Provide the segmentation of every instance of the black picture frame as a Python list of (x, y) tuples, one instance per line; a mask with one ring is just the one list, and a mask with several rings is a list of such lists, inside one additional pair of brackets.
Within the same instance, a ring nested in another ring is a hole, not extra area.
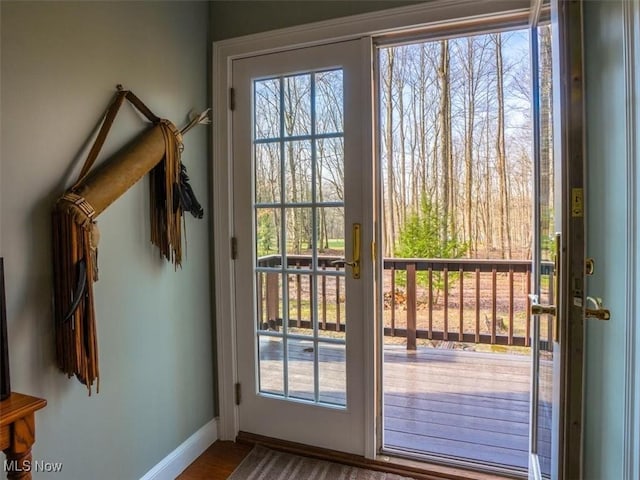
[(0, 256), (0, 350), (1, 348), (0, 357), (0, 400), (4, 400), (9, 397), (11, 393), (9, 367), (8, 340), (7, 328), (6, 309), (5, 284), (4, 279), (4, 259)]

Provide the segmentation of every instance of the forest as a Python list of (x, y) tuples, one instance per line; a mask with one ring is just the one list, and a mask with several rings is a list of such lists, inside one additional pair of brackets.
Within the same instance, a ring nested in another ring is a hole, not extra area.
[[(551, 135), (552, 103), (550, 27), (539, 29), (539, 96), (532, 89), (529, 30), (502, 32), (385, 48), (380, 51), (381, 150), (384, 191), (384, 235), (386, 256), (500, 258), (530, 258), (532, 238), (533, 166), (533, 129), (531, 107), (534, 100), (540, 101), (540, 148), (542, 237), (548, 240), (552, 222), (553, 161)], [(431, 239), (430, 245), (415, 246), (415, 235)]]
[[(532, 88), (529, 30), (515, 30), (378, 48), (377, 70), (379, 109), (378, 131), (384, 214), (382, 224), (385, 256), (432, 258), (464, 257), (477, 258), (531, 258), (532, 231), (534, 126), (532, 120), (532, 103), (540, 102), (539, 142), (541, 182), (540, 197), (543, 245), (549, 239), (553, 223), (552, 85), (550, 28), (541, 27), (538, 36), (539, 86)], [(315, 245), (320, 253), (338, 253), (344, 249), (344, 156), (342, 71), (338, 69), (256, 81), (254, 90), (255, 206), (258, 256), (279, 252), (284, 242), (288, 254), (305, 254)]]

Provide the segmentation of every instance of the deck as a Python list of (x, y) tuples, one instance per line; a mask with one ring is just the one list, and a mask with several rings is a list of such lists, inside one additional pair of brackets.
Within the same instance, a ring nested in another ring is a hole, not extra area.
[[(505, 353), (481, 353), (473, 350), (527, 351), (532, 337), (532, 317), (530, 311), (531, 260), (383, 258), (383, 322), (385, 339), (384, 364), (384, 450), (394, 453), (462, 459), (484, 465), (496, 465), (525, 470), (528, 465), (530, 356)], [(315, 260), (309, 255), (287, 255), (284, 266), (281, 254), (260, 257), (258, 317), (261, 330), (261, 382), (263, 391), (284, 395), (283, 355), (288, 357), (287, 394), (293, 398), (345, 405), (344, 346), (321, 342), (319, 351), (315, 353), (313, 340), (301, 340), (317, 325), (319, 337), (342, 338), (347, 323), (346, 314), (344, 268), (333, 263), (341, 257), (323, 255), (317, 258), (317, 272), (312, 268)], [(539, 403), (538, 449), (543, 473), (550, 471), (550, 394), (552, 382), (551, 359), (552, 331), (550, 318), (540, 317), (539, 346), (547, 359), (542, 362), (540, 376), (544, 387)], [(553, 304), (554, 268), (552, 262), (543, 262), (540, 270), (543, 282), (542, 297), (546, 303)], [(280, 330), (285, 327), (299, 339), (289, 338), (285, 349)], [(468, 350), (425, 347), (428, 342), (434, 345), (469, 346)], [(288, 287), (288, 305), (283, 305), (281, 291), (285, 277)], [(317, 306), (316, 325), (312, 323), (309, 304)], [(314, 385), (314, 358), (318, 361), (318, 384)]]
[[(428, 348), (424, 347), (412, 352), (399, 345), (386, 345), (385, 350), (384, 391), (384, 447), (390, 450), (464, 459), (487, 465), (499, 465), (526, 469), (528, 464), (528, 445), (530, 361), (529, 356)], [(547, 469), (550, 446), (550, 419), (546, 407), (541, 416), (541, 438), (543, 470)]]
[[(485, 465), (526, 469), (528, 462), (528, 444), (530, 356), (420, 347), (415, 351), (407, 351), (405, 345), (385, 345), (384, 384), (384, 449), (391, 452), (463, 459)], [(320, 401), (344, 404), (344, 348), (327, 344), (319, 351)], [(294, 397), (313, 400), (313, 342), (289, 340), (289, 394)], [(280, 339), (262, 337), (261, 346), (261, 383), (263, 391), (282, 392), (282, 344)], [(548, 470), (550, 443), (550, 410), (546, 407), (541, 410), (540, 446), (543, 471)]]

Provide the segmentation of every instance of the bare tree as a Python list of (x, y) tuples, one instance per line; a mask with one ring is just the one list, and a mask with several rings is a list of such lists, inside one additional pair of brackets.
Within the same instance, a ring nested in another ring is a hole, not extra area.
[(553, 172), (551, 130), (552, 110), (552, 82), (551, 75), (552, 71), (551, 54), (551, 26), (544, 26), (539, 29), (541, 35), (540, 52), (541, 59), (540, 64), (540, 116), (541, 123), (540, 130), (541, 136), (540, 161), (541, 187), (540, 191), (541, 221), (541, 238), (549, 238), (551, 226), (553, 221), (551, 217), (551, 198), (550, 191), (553, 185)]
[(387, 186), (386, 195), (387, 199), (384, 220), (386, 236), (385, 247), (387, 255), (392, 255), (395, 250), (396, 233), (395, 224), (394, 203), (395, 205), (394, 171), (395, 167), (393, 159), (394, 155), (394, 142), (393, 133), (394, 117), (393, 113), (394, 107), (393, 101), (394, 93), (393, 76), (395, 53), (395, 49), (386, 49), (385, 56), (383, 79), (384, 89), (384, 107), (386, 114), (386, 119), (384, 127), (385, 131), (384, 135), (386, 151), (386, 172)]
[(502, 35), (498, 33), (494, 35), (495, 47), (496, 73), (497, 82), (496, 82), (498, 110), (496, 140), (496, 157), (499, 180), (500, 194), (499, 208), (500, 214), (500, 232), (501, 252), (503, 258), (511, 258), (512, 254), (509, 207), (509, 190), (507, 176), (507, 167), (505, 147), (505, 130), (504, 121), (505, 117), (504, 108), (504, 74), (502, 48)]
[(451, 127), (450, 104), (449, 51), (449, 43), (447, 39), (440, 42), (440, 60), (438, 72), (439, 85), (440, 89), (440, 108), (439, 113), (440, 135), (440, 150), (441, 172), (442, 176), (441, 183), (441, 193), (442, 209), (438, 212), (441, 217), (441, 239), (443, 242), (447, 240), (449, 232), (449, 211), (451, 196), (450, 190), (451, 136), (450, 127)]

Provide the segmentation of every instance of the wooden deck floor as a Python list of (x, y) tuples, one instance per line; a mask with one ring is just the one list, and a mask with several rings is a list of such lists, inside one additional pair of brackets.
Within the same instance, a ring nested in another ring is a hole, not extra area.
[[(521, 355), (498, 354), (419, 347), (417, 351), (410, 352), (402, 345), (386, 345), (384, 353), (384, 448), (391, 451), (463, 459), (486, 465), (496, 465), (526, 469), (528, 462), (528, 446), (530, 357)], [(326, 345), (319, 350), (320, 396), (322, 401), (343, 404), (345, 398), (344, 347)], [(313, 399), (313, 342), (290, 340), (288, 350), (290, 395), (298, 398)], [(282, 393), (282, 341), (266, 337), (261, 343), (261, 390)], [(550, 410), (544, 405), (540, 417), (540, 449), (543, 471), (547, 470), (550, 447)], [(548, 405), (548, 398), (542, 398), (543, 404)]]
[[(529, 356), (483, 353), (469, 351), (420, 348), (414, 352), (407, 352), (404, 346), (387, 345), (385, 349), (384, 384), (384, 446), (389, 449), (470, 460), (484, 465), (493, 464), (526, 469), (528, 462), (528, 447), (530, 360)], [(547, 407), (541, 416), (541, 442), (544, 470), (548, 461), (550, 436), (549, 432), (550, 418)]]

